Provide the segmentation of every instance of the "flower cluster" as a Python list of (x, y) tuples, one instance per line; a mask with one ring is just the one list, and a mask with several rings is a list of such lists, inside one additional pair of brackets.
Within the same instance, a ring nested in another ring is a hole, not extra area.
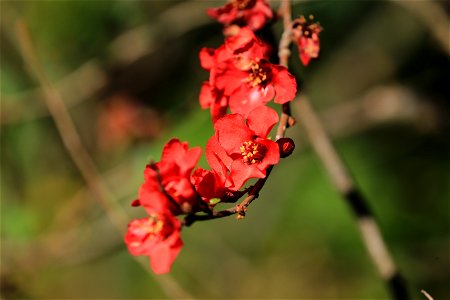
[(266, 0), (231, 0), (225, 6), (218, 8), (212, 8), (207, 10), (207, 14), (226, 26), (233, 24), (236, 24), (242, 26), (247, 26), (255, 31), (260, 29), (269, 21), (273, 18), (273, 13)]
[(202, 67), (210, 73), (209, 81), (203, 83), (200, 95), (200, 103), (203, 108), (210, 108), (213, 123), (226, 114), (228, 107), (232, 113), (236, 113), (246, 116), (254, 109), (264, 105), (273, 99), (276, 104), (283, 104), (294, 99), (297, 89), (295, 78), (291, 75), (285, 67), (273, 64), (268, 61), (270, 47), (255, 36), (252, 30), (246, 27), (241, 28), (233, 28), (234, 35), (228, 37), (223, 45), (216, 49), (204, 48), (200, 50), (200, 59)]
[[(230, 214), (228, 209), (224, 215), (215, 211), (215, 206), (221, 202), (235, 202), (244, 195), (253, 193), (258, 183), (253, 186), (245, 187), (250, 179), (265, 179), (272, 166), (276, 165), (280, 159), (290, 155), (295, 146), (290, 138), (282, 138), (275, 141), (269, 137), (272, 128), (280, 121), (277, 112), (265, 104), (271, 101), (285, 105), (295, 98), (297, 91), (297, 85), (294, 76), (283, 66), (271, 63), (268, 58), (272, 47), (258, 38), (255, 32), (260, 29), (273, 18), (273, 13), (265, 0), (232, 0), (222, 8), (208, 9), (208, 14), (224, 24), (226, 37), (224, 44), (216, 49), (202, 48), (199, 54), (201, 66), (209, 72), (209, 79), (202, 84), (199, 97), (200, 106), (205, 109), (209, 108), (214, 128), (214, 134), (206, 144), (206, 156), (210, 170), (196, 167), (202, 151), (199, 147), (189, 148), (188, 143), (173, 139), (165, 145), (160, 161), (148, 164), (144, 172), (144, 181), (139, 191), (139, 198), (132, 202), (132, 206), (142, 207), (146, 213), (146, 217), (134, 220), (128, 225), (125, 241), (131, 254), (149, 256), (153, 271), (158, 274), (169, 272), (172, 264), (180, 251), (183, 244), (179, 234), (183, 225), (189, 226), (194, 218), (209, 219)], [(303, 24), (303, 19), (294, 21), (291, 39), (302, 45), (310, 43), (301, 39), (317, 39), (321, 28)], [(302, 48), (302, 56), (315, 57), (310, 45)], [(181, 215), (186, 215), (183, 222), (177, 218)], [(310, 34), (305, 31), (314, 29)]]

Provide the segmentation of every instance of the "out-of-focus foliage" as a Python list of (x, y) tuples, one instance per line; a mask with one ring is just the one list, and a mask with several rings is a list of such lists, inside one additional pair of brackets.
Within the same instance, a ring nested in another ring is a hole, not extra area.
[[(1, 289), (2, 297), (77, 298), (166, 298), (158, 284), (128, 254), (120, 236), (89, 191), (63, 146), (36, 84), (27, 73), (18, 48), (15, 25), (19, 18), (27, 22), (46, 72), (61, 92), (85, 144), (119, 203), (134, 217), (139, 213), (128, 204), (136, 197), (145, 164), (150, 159), (159, 160), (162, 145), (173, 136), (204, 147), (212, 132), (208, 111), (200, 111), (197, 92), (208, 74), (200, 69), (197, 53), (202, 46), (217, 47), (222, 41), (220, 26), (207, 18), (203, 10), (222, 3), (202, 1), (1, 1)], [(300, 93), (307, 93), (319, 110), (340, 151), (374, 210), (392, 252), (409, 283), (413, 298), (424, 299), (419, 290), (424, 289), (437, 299), (449, 299), (449, 142), (448, 112), (449, 44), (435, 33), (448, 29), (448, 15), (443, 2), (335, 1), (301, 2), (294, 4), (293, 16), (314, 14), (323, 27), (321, 58), (306, 69), (300, 65), (294, 48), (291, 68), (300, 80)], [(277, 166), (258, 200), (252, 204), (245, 219), (238, 222), (232, 217), (198, 224), (182, 230), (185, 245), (171, 275), (195, 298), (387, 298), (387, 293), (364, 249), (352, 215), (331, 185), (317, 157), (311, 150), (300, 128), (296, 126), (288, 131), (298, 146), (293, 155)], [(280, 36), (281, 26), (277, 23), (273, 29), (275, 40)]]

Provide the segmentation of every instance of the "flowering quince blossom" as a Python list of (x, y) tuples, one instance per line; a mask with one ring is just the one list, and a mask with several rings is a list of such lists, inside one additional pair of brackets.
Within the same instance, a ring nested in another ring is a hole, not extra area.
[(230, 95), (229, 102), (230, 109), (232, 113), (238, 113), (245, 116), (256, 107), (264, 105), (272, 99), (278, 104), (284, 104), (294, 99), (297, 91), (297, 85), (294, 76), (283, 66), (272, 64), (265, 59), (260, 59), (256, 57), (244, 68), (237, 68), (235, 64), (229, 63), (216, 77), (216, 85), (219, 89), (223, 89), (225, 95)]
[(224, 176), (222, 176), (218, 173), (213, 170), (211, 171), (200, 168), (197, 168), (194, 172), (192, 176), (192, 182), (196, 190), (202, 198), (206, 201), (217, 198), (218, 199), (224, 197), (227, 191), (225, 187)]
[(318, 58), (320, 49), (320, 45), (319, 34), (322, 30), (322, 27), (317, 23), (312, 22), (314, 18), (311, 14), (307, 20), (304, 16), (298, 18), (293, 21), (293, 29), (292, 31), (294, 40), (297, 45), (301, 62), (306, 66), (309, 64), (310, 60), (314, 58)]
[(233, 24), (236, 24), (240, 26), (247, 26), (253, 30), (256, 31), (262, 28), (267, 22), (273, 18), (273, 13), (268, 3), (264, 0), (231, 0), (226, 4), (219, 8), (212, 8), (207, 10), (208, 15), (226, 26)]
[(161, 161), (147, 166), (144, 172), (144, 176), (145, 180), (139, 191), (139, 200), (140, 204), (149, 211), (155, 211), (159, 213), (166, 211), (168, 209), (175, 215), (186, 213), (199, 209), (200, 202), (198, 201), (197, 194), (191, 182), (190, 176), (201, 155), (201, 148), (195, 147), (189, 150), (186, 142), (181, 142), (177, 139), (171, 139), (165, 146), (163, 150)]
[[(232, 191), (236, 191), (240, 189), (249, 178), (264, 178), (268, 167), (278, 163), (280, 158), (279, 145), (275, 142), (267, 139), (267, 135), (279, 119), (277, 113), (272, 109), (265, 106), (261, 106), (250, 112), (246, 120), (239, 114), (230, 114), (223, 117), (214, 124), (215, 133), (208, 143), (206, 154), (208, 162), (217, 173), (225, 176), (225, 186)], [(224, 174), (224, 168), (226, 168), (226, 174)]]
[(142, 255), (149, 256), (152, 269), (156, 274), (161, 274), (169, 272), (172, 264), (183, 246), (183, 243), (180, 237), (181, 225), (178, 219), (170, 214), (166, 213), (164, 214), (151, 214), (145, 218), (133, 220), (128, 226), (127, 232), (125, 236), (125, 242), (130, 253), (135, 256)]
[[(296, 144), (289, 138), (281, 138), (274, 142), (268, 136), (273, 127), (279, 121), (278, 112), (264, 105), (273, 99), (275, 103), (285, 104), (295, 98), (297, 87), (295, 79), (286, 68), (269, 62), (269, 53), (272, 48), (257, 38), (254, 32), (262, 28), (269, 19), (273, 18), (273, 13), (265, 0), (231, 0), (224, 7), (207, 10), (208, 14), (226, 26), (223, 32), (226, 36), (224, 44), (217, 49), (203, 48), (199, 54), (201, 67), (210, 72), (209, 80), (202, 84), (199, 98), (202, 109), (210, 108), (215, 132), (206, 145), (206, 157), (211, 170), (196, 167), (202, 151), (199, 147), (189, 148), (188, 143), (173, 138), (165, 145), (159, 162), (147, 164), (144, 173), (144, 181), (139, 190), (139, 197), (132, 202), (131, 206), (142, 206), (147, 213), (146, 217), (133, 220), (129, 225), (124, 239), (129, 251), (133, 255), (142, 255), (149, 256), (152, 269), (157, 274), (168, 273), (183, 244), (180, 235), (182, 226), (189, 226), (195, 221), (212, 219), (237, 214), (241, 219), (245, 214), (245, 209), (257, 195), (266, 181), (259, 181), (252, 186), (241, 189), (248, 180), (254, 178), (266, 178), (272, 166), (293, 152)], [(306, 65), (311, 58), (317, 57), (319, 49), (318, 33), (323, 29), (317, 24), (302, 17), (294, 21), (292, 29), (292, 38), (297, 42), (302, 62)], [(220, 202), (234, 203), (245, 194), (250, 195), (234, 208), (219, 211), (215, 211), (215, 205)], [(178, 219), (178, 215), (185, 215), (183, 222)], [(226, 115), (229, 106), (231, 114)]]
[(238, 113), (246, 116), (251, 110), (268, 102), (273, 99), (275, 103), (283, 104), (294, 99), (297, 89), (295, 78), (291, 75), (285, 67), (273, 64), (268, 61), (268, 47), (257, 38), (252, 31), (247, 28), (241, 28), (237, 34), (226, 39), (225, 44), (216, 50), (205, 48), (200, 51), (200, 59), (202, 67), (210, 72), (210, 81), (203, 84), (200, 95), (200, 102), (203, 108), (210, 107), (214, 122), (225, 114), (228, 104), (232, 113)]
[(202, 85), (199, 98), (202, 109), (210, 108), (213, 123), (219, 118), (226, 114), (229, 103), (229, 95), (224, 93), (223, 88), (218, 88), (216, 84), (216, 74), (222, 69), (227, 67), (229, 62), (239, 69), (246, 69), (251, 64), (253, 57), (268, 57), (270, 49), (268, 45), (259, 40), (249, 28), (233, 28), (233, 34), (225, 40), (225, 44), (217, 49), (206, 48), (202, 48), (199, 54), (201, 66), (206, 70), (210, 72), (210, 77), (209, 81), (205, 81)]

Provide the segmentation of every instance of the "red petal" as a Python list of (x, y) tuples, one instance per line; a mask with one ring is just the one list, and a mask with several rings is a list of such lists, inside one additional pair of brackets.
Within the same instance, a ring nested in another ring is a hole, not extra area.
[(229, 63), (220, 65), (220, 71), (218, 70), (215, 77), (213, 81), (218, 89), (224, 90), (224, 95), (230, 95), (240, 86), (245, 83), (245, 80), (248, 76), (247, 72), (239, 70), (231, 63)]
[[(165, 146), (163, 150), (162, 157), (159, 166), (162, 176), (165, 177), (172, 173), (176, 173), (181, 176), (188, 176), (197, 163), (201, 155), (201, 151), (202, 151), (200, 147), (195, 147), (188, 150), (188, 142), (181, 142), (177, 139), (171, 139)], [(172, 167), (174, 163), (176, 167)]]
[(232, 113), (237, 113), (243, 115), (245, 118), (249, 112), (258, 107), (264, 105), (272, 99), (275, 93), (272, 86), (270, 85), (265, 88), (261, 88), (257, 86), (250, 89), (246, 83), (238, 89), (230, 96), (229, 103), (230, 109)]
[(268, 20), (272, 19), (273, 15), (273, 13), (269, 5), (266, 1), (261, 0), (261, 1), (257, 0), (256, 3), (252, 9), (248, 11), (245, 17), (247, 23), (249, 27), (256, 31), (260, 29), (265, 25)]
[(224, 96), (222, 96), (218, 102), (216, 98), (216, 102), (212, 103), (210, 110), (212, 121), (214, 123), (220, 118), (226, 115), (228, 107), (228, 98)]
[(179, 162), (180, 166), (181, 176), (183, 176), (188, 177), (200, 158), (202, 151), (201, 147), (193, 147), (183, 156)]
[(274, 165), (278, 163), (280, 159), (280, 156), (279, 147), (277, 143), (267, 139), (257, 139), (256, 141), (266, 146), (267, 151), (262, 161), (258, 164), (257, 164), (259, 169), (263, 171), (265, 175), (265, 171), (270, 165)]
[(247, 20), (247, 24), (251, 29), (256, 31), (260, 29), (265, 26), (266, 21), (266, 17), (262, 14), (254, 14)]
[(279, 104), (283, 104), (292, 100), (295, 98), (297, 90), (297, 84), (294, 76), (290, 74), (286, 68), (281, 66), (276, 65), (272, 65), (272, 75), (273, 73), (272, 83), (274, 87), (276, 95), (275, 96), (274, 102)]
[(226, 39), (225, 44), (228, 50), (234, 54), (238, 54), (247, 51), (252, 45), (256, 40), (256, 38), (252, 30), (246, 27), (242, 27), (239, 31), (235, 36), (232, 36)]
[(224, 194), (225, 190), (224, 183), (225, 180), (219, 175), (215, 172), (213, 172), (199, 168), (197, 168), (192, 176), (196, 190), (202, 197), (208, 199), (217, 198), (221, 198)]
[(144, 184), (139, 191), (139, 196), (142, 206), (149, 212), (154, 211), (158, 213), (167, 213), (168, 211), (178, 215), (180, 212), (179, 208), (167, 198), (164, 194), (159, 191), (146, 189)]
[(213, 170), (222, 175), (225, 176), (227, 175), (229, 169), (231, 168), (232, 160), (218, 142), (217, 133), (211, 137), (208, 142), (206, 148), (206, 157), (209, 165)]
[(278, 122), (279, 118), (276, 111), (266, 106), (261, 106), (251, 111), (248, 116), (247, 120), (247, 124), (250, 129), (255, 132), (257, 136), (265, 138), (270, 132), (274, 125)]
[(180, 140), (175, 138), (173, 138), (167, 142), (164, 147), (162, 152), (161, 163), (175, 162), (179, 159), (180, 155), (181, 155), (185, 154), (188, 148), (188, 143), (186, 142), (180, 142)]
[(214, 125), (220, 146), (230, 155), (234, 153), (241, 153), (239, 149), (243, 142), (251, 140), (254, 134), (248, 127), (245, 123), (242, 115), (236, 114), (231, 114), (223, 117), (217, 121)]
[(209, 107), (214, 103), (214, 99), (212, 95), (211, 88), (211, 87), (208, 81), (204, 81), (206, 82), (203, 82), (200, 92), (199, 99), (200, 104), (203, 109), (205, 109)]
[(205, 70), (209, 70), (214, 67), (215, 63), (215, 49), (205, 47), (201, 49), (199, 53), (200, 63), (203, 69), (204, 68)]
[(158, 243), (153, 247), (150, 257), (150, 262), (152, 269), (155, 274), (162, 274), (170, 272), (172, 264), (178, 255), (182, 248), (183, 244), (182, 240), (178, 238), (174, 244), (170, 244), (166, 242), (162, 241)]
[(256, 164), (246, 165), (248, 164), (243, 163), (242, 159), (236, 159), (232, 165), (232, 169), (230, 173), (230, 178), (232, 179), (234, 186), (228, 188), (233, 191), (239, 190), (245, 183), (248, 179), (253, 178), (265, 178), (265, 171), (261, 171)]

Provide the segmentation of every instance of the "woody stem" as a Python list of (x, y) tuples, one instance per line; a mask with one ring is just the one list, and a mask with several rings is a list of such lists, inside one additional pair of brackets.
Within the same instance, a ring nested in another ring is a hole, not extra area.
[[(280, 40), (278, 53), (279, 59), (279, 64), (284, 67), (288, 68), (288, 62), (291, 55), (290, 47), (292, 39), (292, 26), (291, 9), (291, 5), (290, 0), (282, 0), (279, 11), (279, 15), (281, 15), (283, 19), (283, 25), (284, 29)], [(280, 117), (280, 121), (278, 125), (276, 136), (276, 140), (284, 137), (286, 130), (289, 126), (294, 124), (294, 120), (291, 115), (291, 111), (289, 102), (282, 105), (282, 112)]]

